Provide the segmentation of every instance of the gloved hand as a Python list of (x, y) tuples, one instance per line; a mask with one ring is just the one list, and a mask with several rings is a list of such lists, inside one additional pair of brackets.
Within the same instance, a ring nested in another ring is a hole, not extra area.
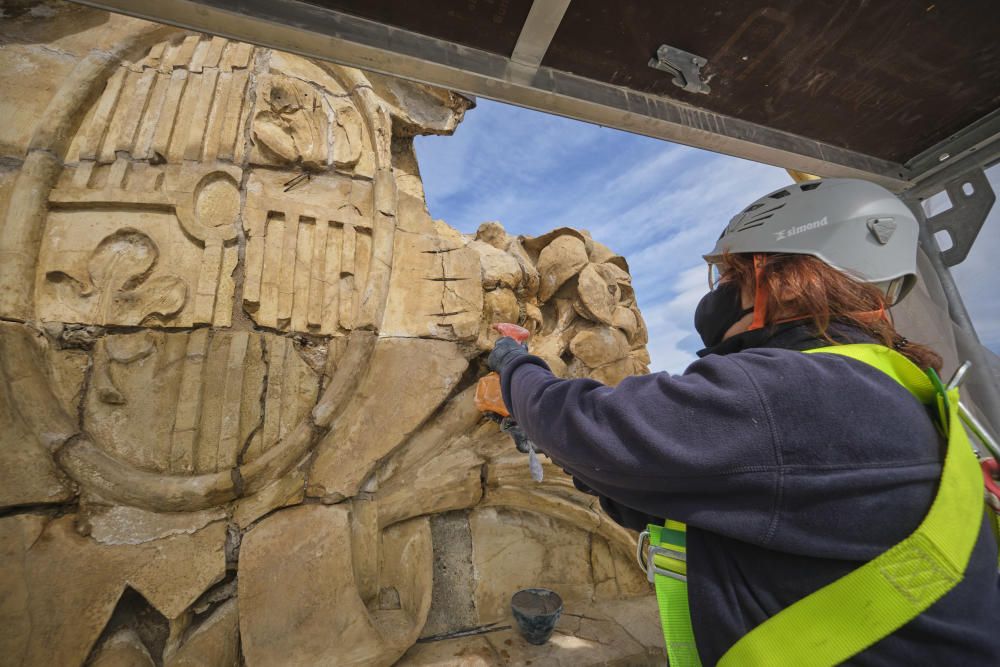
[(498, 339), (494, 347), (487, 360), (487, 364), (491, 370), (501, 373), (508, 364), (517, 357), (528, 354), (527, 348), (525, 345), (518, 343), (512, 338), (504, 336)]

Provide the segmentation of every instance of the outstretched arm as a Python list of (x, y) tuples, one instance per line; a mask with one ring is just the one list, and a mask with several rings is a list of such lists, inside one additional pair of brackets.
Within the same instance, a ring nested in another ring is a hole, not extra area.
[(611, 516), (626, 526), (641, 521), (643, 515), (671, 518), (752, 542), (764, 542), (774, 515), (779, 466), (770, 421), (757, 389), (740, 366), (722, 357), (710, 357), (695, 363), (684, 376), (671, 376), (664, 373), (628, 378), (614, 389), (588, 379), (563, 380), (554, 376), (539, 358), (521, 353), (504, 365), (501, 376), (505, 403), (513, 416), (539, 448), (596, 494), (607, 498)]

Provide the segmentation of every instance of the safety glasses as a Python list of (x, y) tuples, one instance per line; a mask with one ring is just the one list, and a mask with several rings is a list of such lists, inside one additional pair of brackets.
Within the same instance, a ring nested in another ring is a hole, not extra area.
[(714, 291), (717, 286), (719, 285), (723, 278), (724, 274), (722, 269), (719, 264), (708, 262), (708, 283), (710, 291)]

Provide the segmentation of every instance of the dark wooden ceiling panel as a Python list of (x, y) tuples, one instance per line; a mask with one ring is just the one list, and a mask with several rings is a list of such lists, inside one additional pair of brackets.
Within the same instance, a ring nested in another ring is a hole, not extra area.
[[(721, 113), (893, 161), (904, 162), (1000, 106), (1000, 2), (989, 0), (914, 1), (910, 0), (774, 0), (765, 7), (740, 0), (713, 0), (702, 2), (639, 0), (608, 2), (601, 0), (573, 0), (542, 64), (616, 85), (667, 96)], [(707, 58), (710, 95), (690, 94), (673, 85), (670, 75), (647, 67), (658, 46), (665, 43)]]
[(430, 2), (407, 0), (304, 0), (308, 4), (340, 11), (426, 35), (507, 56), (511, 54), (532, 4), (532, 0), (434, 0)]

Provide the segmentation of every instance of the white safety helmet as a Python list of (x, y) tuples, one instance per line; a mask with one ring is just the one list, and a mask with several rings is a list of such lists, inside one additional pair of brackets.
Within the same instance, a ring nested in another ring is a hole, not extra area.
[(755, 201), (732, 219), (718, 240), (714, 249), (704, 257), (711, 265), (720, 262), (724, 254), (790, 253), (814, 256), (861, 282), (872, 283), (882, 291), (890, 305), (898, 303), (916, 282), (916, 256), (919, 226), (913, 214), (901, 200), (880, 185), (857, 179), (823, 179), (794, 184), (775, 191)]

